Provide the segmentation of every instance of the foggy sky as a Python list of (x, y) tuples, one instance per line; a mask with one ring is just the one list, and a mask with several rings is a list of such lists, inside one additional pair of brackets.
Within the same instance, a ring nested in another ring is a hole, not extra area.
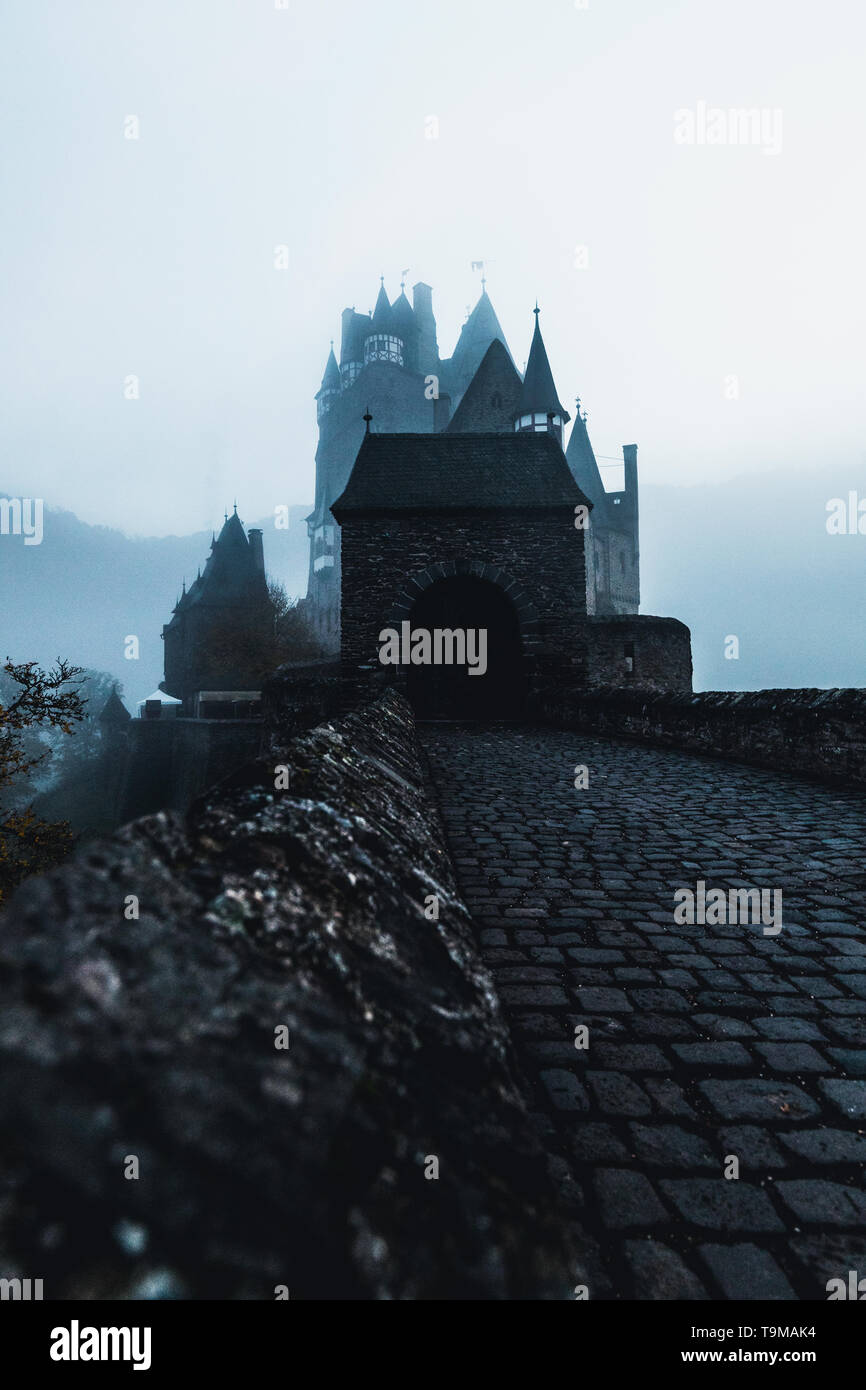
[[(857, 0), (685, 0), (681, 3), (551, 0), (441, 0), (437, 3), (337, 0), (176, 0), (7, 0), (0, 11), (0, 194), (3, 204), (0, 488), (135, 534), (185, 533), (216, 525), (235, 497), (247, 518), (313, 499), (316, 392), (342, 307), (372, 308), (381, 274), (393, 299), (403, 270), (433, 285), (441, 351), (447, 356), (480, 286), (469, 262), (485, 260), (490, 294), (519, 367), (528, 355), (535, 296), (558, 388), (569, 409), (579, 392), (600, 461), (636, 441), (644, 481), (688, 483), (850, 461), (851, 487), (866, 483), (863, 418), (863, 169), (866, 21)], [(781, 110), (782, 149), (676, 144), (674, 112), (699, 104)], [(141, 399), (124, 400), (124, 378), (139, 376)], [(274, 246), (289, 246), (289, 270), (274, 270)], [(140, 139), (123, 138), (128, 115), (140, 120)], [(740, 399), (726, 399), (726, 377), (737, 375)], [(427, 117), (438, 117), (439, 139), (425, 139)]]

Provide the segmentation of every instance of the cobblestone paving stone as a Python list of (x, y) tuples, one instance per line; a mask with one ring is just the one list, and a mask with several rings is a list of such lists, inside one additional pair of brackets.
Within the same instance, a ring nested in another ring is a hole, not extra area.
[[(535, 1120), (549, 1150), (551, 1167), (585, 1235), (590, 1298), (825, 1300), (828, 1278), (866, 1275), (866, 873), (866, 793), (688, 755), (546, 729), (426, 725), (420, 731), (456, 868), (510, 1024)], [(673, 892), (702, 880), (711, 888), (781, 888), (784, 929), (770, 938), (760, 925), (675, 925)], [(589, 767), (589, 788), (574, 788), (576, 766)], [(723, 1177), (729, 1155), (739, 1158), (739, 1179)], [(575, 1048), (576, 1028), (589, 1028), (588, 1049)]]

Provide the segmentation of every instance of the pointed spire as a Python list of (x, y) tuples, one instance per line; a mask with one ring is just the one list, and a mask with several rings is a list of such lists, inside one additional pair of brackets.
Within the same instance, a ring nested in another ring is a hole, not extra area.
[(368, 405), (364, 416), (362, 417), (366, 424), (366, 434), (370, 434), (370, 426), (373, 418)]
[(321, 385), (321, 392), (341, 389), (341, 381), (340, 370), (333, 349), (333, 340), (331, 340), (331, 349), (327, 361)]
[(557, 415), (566, 423), (570, 418), (559, 400), (542, 335), (539, 320), (540, 310), (537, 303), (534, 311), (535, 325), (529, 357), (526, 367), (518, 415), (523, 416), (539, 414), (543, 416)]
[(584, 492), (596, 506), (605, 507), (605, 490), (586, 427), (587, 413), (581, 409), (581, 399), (578, 395), (576, 399), (576, 416), (566, 452), (566, 458), (574, 478)]
[(392, 332), (405, 344), (413, 334), (417, 332), (417, 326), (415, 312), (407, 298), (403, 287), (401, 285), (401, 292), (391, 307), (391, 320)]
[(125, 724), (130, 720), (130, 716), (118, 694), (117, 683), (114, 687), (99, 716), (99, 721), (108, 724)]
[(391, 308), (389, 299), (384, 287), (384, 277), (381, 277), (381, 283), (372, 317), (372, 326), (375, 334), (387, 334), (391, 325)]
[(507, 342), (490, 299), (485, 289), (463, 325), (451, 360), (455, 378), (453, 394), (458, 397), (465, 390), (493, 340), (498, 338), (509, 352)]

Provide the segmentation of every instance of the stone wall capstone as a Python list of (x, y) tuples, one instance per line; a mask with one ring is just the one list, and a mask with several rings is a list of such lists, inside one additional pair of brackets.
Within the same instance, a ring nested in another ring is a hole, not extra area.
[(508, 1034), (453, 875), (437, 814), (426, 794), (408, 705), (391, 692), (375, 704), (288, 742), (275, 733), (268, 754), (196, 801), (185, 816), (161, 812), (87, 848), (77, 860), (18, 889), (0, 923), (0, 1127), (5, 1185), (0, 1220), (1, 1274), (43, 1277), (46, 1298), (272, 1298), (282, 1285), (293, 1299), (564, 1298), (587, 1276), (579, 1257), (580, 1236), (561, 1206), (512, 1068)]
[(622, 737), (822, 779), (866, 785), (866, 689), (772, 689), (756, 692), (703, 692), (697, 693), (633, 691), (613, 688), (594, 690), (564, 689), (546, 692), (535, 704), (536, 715), (562, 727), (582, 730), (604, 736)]

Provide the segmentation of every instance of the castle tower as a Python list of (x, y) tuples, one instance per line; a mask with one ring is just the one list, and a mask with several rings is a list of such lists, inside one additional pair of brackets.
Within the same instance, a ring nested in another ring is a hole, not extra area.
[(162, 634), (165, 644), (165, 675), (162, 691), (182, 701), (185, 715), (194, 714), (197, 696), (203, 691), (253, 692), (259, 690), (270, 660), (268, 641), (273, 628), (273, 608), (268, 592), (260, 530), (251, 530), (248, 537), (235, 509), (212, 544), (208, 561), (188, 591), (184, 583), (182, 594)]
[(370, 330), (364, 342), (364, 362), (365, 366), (375, 362), (388, 362), (400, 367), (405, 365), (405, 345), (403, 340), (398, 334), (398, 327), (384, 285), (383, 276), (370, 326)]
[(372, 433), (437, 433), (445, 429), (491, 344), (497, 340), (510, 363), (510, 353), (486, 288), (463, 326), (452, 358), (441, 360), (430, 286), (416, 282), (411, 305), (402, 284), (393, 305), (388, 299), (383, 276), (372, 313), (364, 315), (349, 307), (343, 311), (339, 368), (329, 355), (320, 390), (316, 397), (319, 433), (316, 461), (316, 491), (314, 508), (307, 521), (311, 552), (304, 615), (326, 653), (337, 655), (340, 632), (340, 536), (329, 508), (344, 489), (365, 434), (365, 415), (370, 410)]
[(320, 389), (316, 396), (317, 406), (317, 418), (320, 425), (329, 412), (334, 401), (340, 394), (342, 387), (341, 373), (334, 354), (332, 341), (330, 351)]
[(535, 305), (535, 326), (519, 404), (514, 423), (515, 431), (551, 432), (555, 437), (562, 448), (564, 425), (571, 419), (559, 400), (539, 324), (540, 309)]
[(576, 416), (566, 452), (567, 461), (575, 480), (594, 504), (586, 553), (587, 591), (588, 611), (599, 616), (638, 614), (640, 601), (637, 445), (623, 446), (624, 470), (624, 490), (607, 492), (588, 434), (586, 413), (581, 411), (579, 399)]

